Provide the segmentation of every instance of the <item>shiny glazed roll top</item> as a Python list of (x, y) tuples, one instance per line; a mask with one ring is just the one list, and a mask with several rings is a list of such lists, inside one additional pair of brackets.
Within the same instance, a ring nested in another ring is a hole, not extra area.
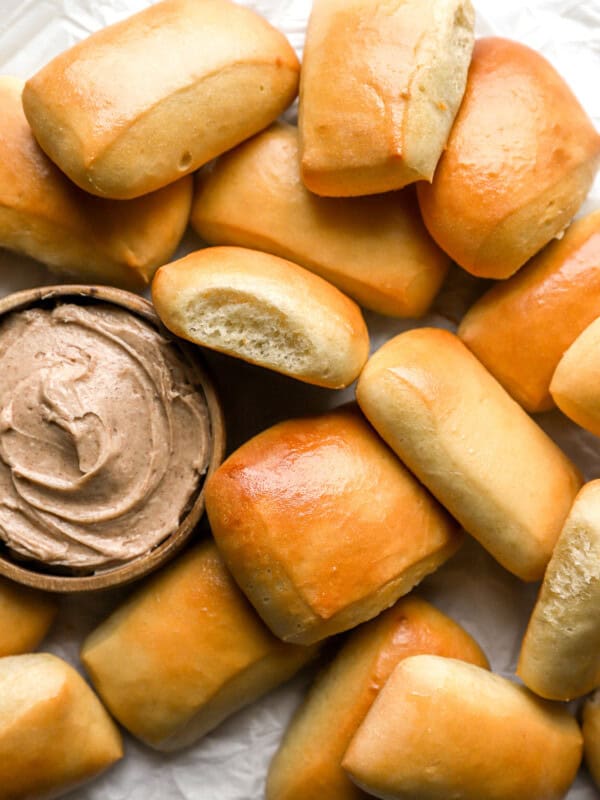
[(453, 554), (462, 542), (455, 523), (398, 460), (354, 407), (347, 407), (317, 416), (284, 422), (264, 431), (236, 450), (206, 483), (206, 506), (215, 539), (233, 576), (273, 632), (286, 641), (308, 644), (354, 626), (380, 613)]

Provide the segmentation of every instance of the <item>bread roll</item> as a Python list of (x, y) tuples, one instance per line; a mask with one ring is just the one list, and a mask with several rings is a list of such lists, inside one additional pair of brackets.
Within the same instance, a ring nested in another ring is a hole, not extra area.
[(200, 174), (192, 212), (192, 224), (201, 237), (210, 244), (238, 245), (265, 251), (292, 260), (331, 282), (366, 308), (392, 316), (419, 316), (426, 312), (441, 285), (450, 264), (449, 258), (433, 243), (422, 222), (413, 190), (367, 198), (336, 199), (320, 198), (307, 191), (300, 178), (297, 129), (279, 122), (268, 130), (221, 157), (212, 169)]
[(534, 413), (550, 409), (554, 405), (549, 389), (552, 376), (564, 352), (584, 329), (600, 314), (600, 210), (574, 223), (562, 239), (550, 245), (513, 278), (492, 288), (476, 302), (464, 317), (457, 334), (513, 397), (528, 411)]
[(308, 25), (302, 70), (299, 113), (302, 177), (308, 189), (320, 195), (351, 196), (377, 193), (399, 188), (422, 179), (431, 180), (465, 90), (466, 77), (474, 39), (474, 12), (470, 0), (407, 0), (391, 3), (380, 0), (315, 0)]
[(368, 356), (369, 346), (368, 331), (357, 305), (327, 282), (291, 262), (265, 253), (234, 247), (216, 247), (195, 252), (159, 269), (152, 284), (152, 297), (156, 309), (166, 327), (180, 337), (312, 384), (330, 388), (343, 388), (356, 379)]
[(491, 278), (507, 278), (568, 225), (590, 189), (600, 162), (600, 136), (573, 94), (551, 65), (538, 53), (519, 43), (499, 38), (484, 38), (476, 43), (464, 98), (432, 185), (420, 183), (418, 195), (425, 223), (436, 242), (462, 267), (474, 275)]
[(47, 633), (55, 617), (57, 610), (57, 602), (54, 596), (30, 589), (0, 577), (0, 657), (25, 653), (35, 650)]
[(588, 768), (598, 788), (600, 788), (600, 692), (597, 692), (585, 702), (583, 713), (583, 728), (585, 759)]
[(225, 0), (164, 0), (125, 20), (98, 32), (55, 58), (27, 82), (23, 96), (24, 111), (43, 150), (78, 186), (98, 196), (127, 199), (149, 193), (189, 173), (270, 124), (293, 101), (297, 91), (299, 68), (297, 57), (284, 36), (253, 11)]
[(566, 521), (545, 574), (543, 583), (524, 638), (517, 672), (527, 686), (542, 697), (557, 700), (569, 700), (579, 697), (600, 685), (600, 479), (585, 485), (579, 493)]
[(0, 659), (0, 800), (51, 800), (86, 782), (123, 756), (121, 736), (97, 698), (82, 678), (70, 665), (52, 654), (38, 654), (11, 656)]
[(550, 386), (551, 395), (564, 414), (583, 427), (596, 435), (600, 435), (600, 316), (584, 330), (564, 354), (555, 371)]
[(483, 667), (488, 667), (487, 659), (477, 644), (458, 624), (418, 597), (411, 596), (401, 600), (392, 608), (354, 632), (327, 670), (317, 678), (308, 697), (295, 716), (271, 765), (267, 782), (266, 800), (357, 800), (366, 796), (346, 775), (341, 766), (341, 761), (353, 735), (394, 668), (403, 659), (414, 654), (431, 653), (468, 660)]
[(418, 655), (400, 662), (378, 696), (347, 750), (342, 764), (355, 782), (377, 797), (387, 800), (447, 800), (453, 798), (472, 800), (557, 800), (564, 796), (575, 777), (581, 759), (582, 737), (577, 723), (564, 708), (538, 699), (526, 689), (474, 665), (434, 655)]
[(397, 459), (352, 406), (312, 417), (280, 423), (249, 440), (226, 460), (206, 483), (206, 507), (217, 544), (236, 580), (272, 631), (284, 640), (308, 644), (354, 626), (379, 614), (451, 556), (462, 542), (454, 523)]
[(192, 178), (186, 177), (159, 191), (133, 201), (119, 202), (92, 197), (73, 185), (45, 155), (36, 143), (23, 112), (21, 101), (22, 82), (17, 78), (0, 77), (0, 109), (2, 116), (0, 135), (0, 245), (43, 262), (53, 271), (87, 281), (96, 281), (133, 289), (142, 289), (148, 284), (158, 265), (168, 260), (177, 246), (187, 225), (192, 201)]
[(227, 717), (287, 680), (316, 655), (316, 650), (281, 643), (263, 625), (233, 582), (212, 542), (204, 542), (188, 552), (147, 582), (87, 638), (82, 647), (81, 658), (96, 688), (111, 712), (132, 734), (158, 750), (170, 751), (187, 746), (217, 726)]
[(516, 404), (456, 336), (442, 329), (413, 329), (387, 342), (367, 363), (357, 386), (357, 399), (368, 419), (404, 462), (467, 530), (507, 569), (524, 580), (540, 580), (581, 481), (576, 468), (532, 419)]

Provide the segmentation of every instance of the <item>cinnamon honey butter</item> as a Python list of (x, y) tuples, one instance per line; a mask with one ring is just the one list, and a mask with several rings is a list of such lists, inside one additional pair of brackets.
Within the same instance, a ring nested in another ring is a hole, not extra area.
[(208, 415), (203, 395), (194, 387), (192, 375), (176, 347), (151, 326), (128, 312), (112, 306), (63, 304), (49, 310), (38, 308), (9, 314), (0, 325), (0, 537), (13, 552), (25, 558), (88, 572), (123, 563), (147, 552), (175, 531), (199, 486), (209, 458), (210, 436)]

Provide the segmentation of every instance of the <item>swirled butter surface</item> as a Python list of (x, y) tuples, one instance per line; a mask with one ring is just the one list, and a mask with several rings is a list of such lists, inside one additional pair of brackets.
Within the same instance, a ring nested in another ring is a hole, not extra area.
[(128, 312), (112, 306), (64, 304), (48, 310), (38, 308), (11, 314), (0, 324), (0, 537), (17, 555), (51, 564), (91, 571), (122, 563), (147, 552), (176, 530), (207, 466), (210, 436), (206, 405), (177, 349), (148, 324)]

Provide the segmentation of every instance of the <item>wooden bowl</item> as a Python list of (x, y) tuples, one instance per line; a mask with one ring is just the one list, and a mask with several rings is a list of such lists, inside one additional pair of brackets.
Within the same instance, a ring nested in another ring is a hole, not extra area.
[(201, 361), (199, 350), (174, 337), (164, 329), (150, 302), (137, 295), (113, 287), (78, 285), (59, 285), (20, 291), (0, 299), (0, 319), (6, 314), (27, 309), (33, 306), (52, 308), (59, 302), (67, 301), (81, 304), (110, 303), (144, 319), (170, 338), (181, 352), (183, 359), (191, 365), (197, 376), (197, 387), (204, 396), (208, 411), (211, 440), (208, 469), (185, 515), (175, 532), (152, 550), (124, 564), (88, 575), (69, 575), (66, 568), (58, 568), (38, 562), (21, 560), (14, 557), (5, 545), (0, 544), (0, 574), (21, 584), (47, 591), (68, 593), (111, 588), (132, 582), (155, 570), (175, 556), (187, 542), (204, 512), (204, 484), (206, 479), (221, 463), (225, 450), (225, 425), (221, 406), (213, 385)]

